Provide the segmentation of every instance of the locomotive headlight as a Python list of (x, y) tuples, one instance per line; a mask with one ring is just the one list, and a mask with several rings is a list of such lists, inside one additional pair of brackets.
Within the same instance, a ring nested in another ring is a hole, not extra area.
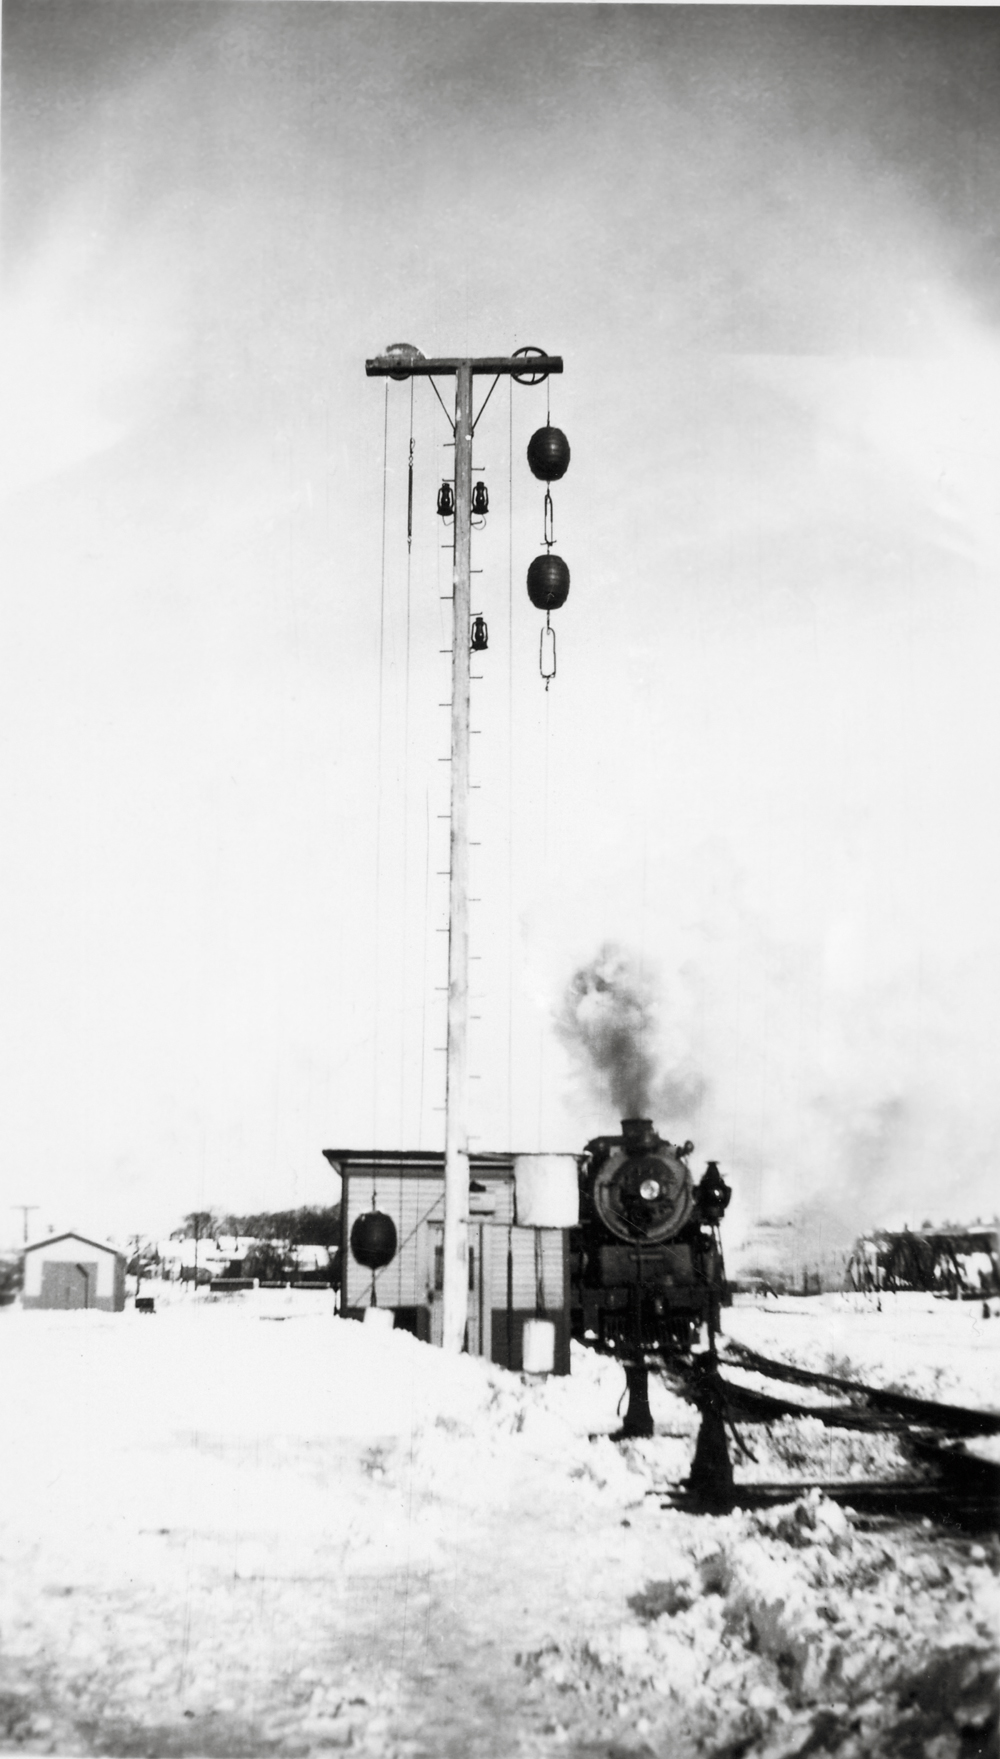
[(661, 1187), (658, 1181), (654, 1179), (644, 1179), (639, 1186), (639, 1194), (646, 1202), (651, 1202), (657, 1199), (661, 1194)]

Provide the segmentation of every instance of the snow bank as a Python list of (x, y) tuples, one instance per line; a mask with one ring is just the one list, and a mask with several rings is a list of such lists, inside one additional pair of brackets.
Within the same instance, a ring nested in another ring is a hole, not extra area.
[[(273, 1754), (292, 1759), (348, 1746), (375, 1759), (549, 1755), (598, 1742), (675, 1759), (732, 1749), (773, 1759), (802, 1750), (876, 1754), (892, 1726), (914, 1716), (938, 1759), (958, 1759), (963, 1732), (978, 1727), (996, 1614), (991, 1556), (962, 1540), (934, 1546), (920, 1530), (883, 1540), (816, 1495), (767, 1514), (713, 1520), (663, 1512), (649, 1489), (686, 1475), (697, 1415), (658, 1384), (651, 1389), (659, 1435), (621, 1448), (607, 1439), (625, 1377), (613, 1363), (575, 1351), (573, 1378), (529, 1384), (477, 1359), (448, 1357), (408, 1337), (340, 1320), (291, 1295), (182, 1301), (154, 1314), (0, 1314), (5, 1421), (0, 1450), (5, 1496), (0, 1512), (0, 1748), (65, 1753)], [(774, 1479), (825, 1448), (834, 1478), (868, 1471), (867, 1438), (839, 1437), (808, 1421), (745, 1431), (759, 1459), (738, 1469)], [(803, 1322), (783, 1335), (811, 1359), (832, 1346)]]
[(609, 1732), (625, 1722), (653, 1754), (751, 1753), (773, 1759), (810, 1752), (847, 1756), (910, 1751), (957, 1759), (965, 1737), (987, 1732), (996, 1714), (995, 1587), (982, 1548), (972, 1548), (969, 1564), (919, 1541), (907, 1556), (881, 1539), (857, 1532), (845, 1512), (815, 1492), (780, 1509), (694, 1524), (677, 1522), (657, 1561), (670, 1567), (631, 1598), (633, 1621), (569, 1644), (553, 1640), (520, 1658), (528, 1681), (553, 1685), (566, 1698), (563, 1729)]

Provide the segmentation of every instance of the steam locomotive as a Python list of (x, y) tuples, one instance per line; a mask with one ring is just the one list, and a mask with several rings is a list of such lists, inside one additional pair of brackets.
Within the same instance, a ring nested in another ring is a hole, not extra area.
[(649, 1118), (624, 1118), (621, 1136), (598, 1136), (586, 1145), (586, 1159), (580, 1170), (580, 1221), (570, 1236), (571, 1333), (578, 1341), (618, 1359), (626, 1369), (629, 1398), (621, 1436), (653, 1434), (648, 1401), (649, 1364), (698, 1375), (698, 1362), (691, 1353), (704, 1325), (708, 1328), (708, 1357), (714, 1364), (714, 1339), (721, 1307), (730, 1303), (718, 1227), (732, 1195), (713, 1160), (697, 1183), (686, 1163), (694, 1144), (673, 1145), (659, 1136)]

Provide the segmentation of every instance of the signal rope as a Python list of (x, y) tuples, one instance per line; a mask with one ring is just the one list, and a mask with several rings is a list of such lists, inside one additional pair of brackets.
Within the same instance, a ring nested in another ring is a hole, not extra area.
[[(546, 895), (549, 891), (549, 753), (550, 731), (550, 697), (546, 690), (544, 705), (543, 764), (542, 829), (542, 866)], [(538, 1062), (539, 1078), (538, 1101), (538, 1146), (541, 1151), (543, 1140), (542, 1132), (545, 1085), (545, 1029), (543, 1021), (539, 1020), (539, 1055)]]
[[(450, 657), (453, 651), (454, 635), (451, 618), (445, 610), (445, 604), (454, 604), (453, 570), (449, 570), (449, 583), (452, 590), (447, 594), (443, 593), (442, 554), (453, 546), (440, 543), (440, 538), (436, 536), (435, 549), (435, 576), (438, 623), (438, 634), (441, 645), (439, 653)], [(430, 833), (430, 790), (427, 794), (427, 860), (425, 897), (429, 897), (429, 881), (432, 870), (432, 855), (443, 860), (444, 856), (437, 856), (431, 848)], [(439, 871), (438, 878), (449, 872), (451, 859), (450, 846), (451, 804), (449, 794), (448, 799), (449, 811), (435, 814), (436, 821), (445, 820), (448, 824), (448, 840), (446, 844), (448, 868)], [(444, 971), (436, 970), (435, 975), (444, 975), (446, 982), (441, 986), (436, 986), (435, 993), (442, 989), (447, 996), (449, 967), (448, 950), (450, 934), (445, 944), (445, 958)], [(454, 436), (455, 425), (432, 378), (430, 382), (446, 418), (450, 432)], [(449, 663), (448, 684), (449, 699), (440, 706), (450, 707), (450, 696), (452, 685)], [(429, 905), (425, 903), (425, 944), (428, 930), (429, 916)], [(454, 445), (454, 438), (450, 441), (441, 442), (442, 449), (447, 450)], [(425, 1012), (427, 1007), (428, 990), (425, 981), (424, 992), (424, 1006)], [(445, 1090), (443, 1097), (446, 1099), (447, 1072), (441, 1077)], [(441, 1029), (447, 1032), (447, 1002), (445, 1008), (445, 1020)], [(435, 1112), (445, 1113), (445, 1104), (433, 1108)], [(440, 905), (436, 902), (435, 915), (440, 914)], [(453, 457), (451, 468), (454, 481), (455, 467)], [(423, 1027), (426, 1034), (426, 1012)], [(435, 930), (440, 928), (440, 924), (435, 924)], [(445, 908), (447, 921), (447, 902)]]
[(414, 459), (414, 379), (410, 378), (407, 531), (403, 751), (403, 834), (402, 867), (402, 940), (400, 966), (400, 1040), (399, 1095), (400, 1135), (405, 1132), (406, 998), (407, 971), (409, 783), (409, 731), (411, 664), (411, 628), (412, 516)]
[(418, 1147), (423, 1138), (423, 1128), (426, 1058), (428, 944), (429, 902), (431, 864), (431, 845), (429, 789), (425, 787), (425, 861), (423, 927), (423, 956), (421, 998), (421, 1030), (417, 1121)]
[[(372, 1107), (373, 1123), (373, 1145), (378, 1146), (378, 1124), (380, 1005), (379, 965), (380, 937), (382, 810), (382, 774), (384, 665), (387, 490), (387, 444), (389, 399), (387, 378), (385, 389), (383, 435), (383, 477), (379, 624), (379, 671), (377, 703), (375, 911), (375, 947), (373, 964), (375, 980), (373, 1050), (374, 1059)], [(373, 1208), (377, 1207), (375, 1171), (373, 1167)]]
[(508, 721), (507, 744), (507, 803), (508, 819), (507, 852), (507, 1139), (509, 1149), (513, 1147), (513, 877), (514, 870), (513, 755), (513, 586), (512, 556), (513, 542), (513, 376), (508, 376), (508, 597), (507, 616), (508, 632), (507, 703)]

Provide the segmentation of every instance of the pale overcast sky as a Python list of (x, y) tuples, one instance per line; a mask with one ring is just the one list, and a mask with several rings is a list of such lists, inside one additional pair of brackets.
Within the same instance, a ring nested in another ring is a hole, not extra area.
[(248, 3), (6, 0), (3, 18), (3, 196), (10, 431), (2, 681), (4, 1185), (42, 1224), (128, 1230), (168, 1227), (193, 1206), (322, 1201), (332, 1190), (323, 1147), (441, 1145), (447, 742), (449, 560), (433, 506), (449, 429), (427, 383), (413, 392), (416, 516), (410, 572), (404, 535), (410, 386), (365, 380), (364, 358), (401, 339), (432, 353), (501, 353), (531, 343), (565, 356), (550, 411), (572, 442), (571, 470), (554, 492), (558, 546), (573, 571), (569, 603), (557, 615), (559, 676), (546, 697), (523, 576), (542, 539), (542, 494), (523, 458), (547, 391), (498, 387), (476, 444), (493, 506), (472, 558), (491, 638), (476, 689), (473, 1146), (574, 1149), (617, 1121), (578, 1081), (551, 1024), (569, 976), (609, 941), (628, 947), (660, 984), (663, 1065), (697, 1074), (698, 1106), (659, 1124), (721, 1161), (749, 1218), (816, 1194), (867, 1221), (992, 1213), (999, 1142), (1000, 844), (997, 828), (1000, 355), (997, 211), (1000, 20), (994, 9)]

